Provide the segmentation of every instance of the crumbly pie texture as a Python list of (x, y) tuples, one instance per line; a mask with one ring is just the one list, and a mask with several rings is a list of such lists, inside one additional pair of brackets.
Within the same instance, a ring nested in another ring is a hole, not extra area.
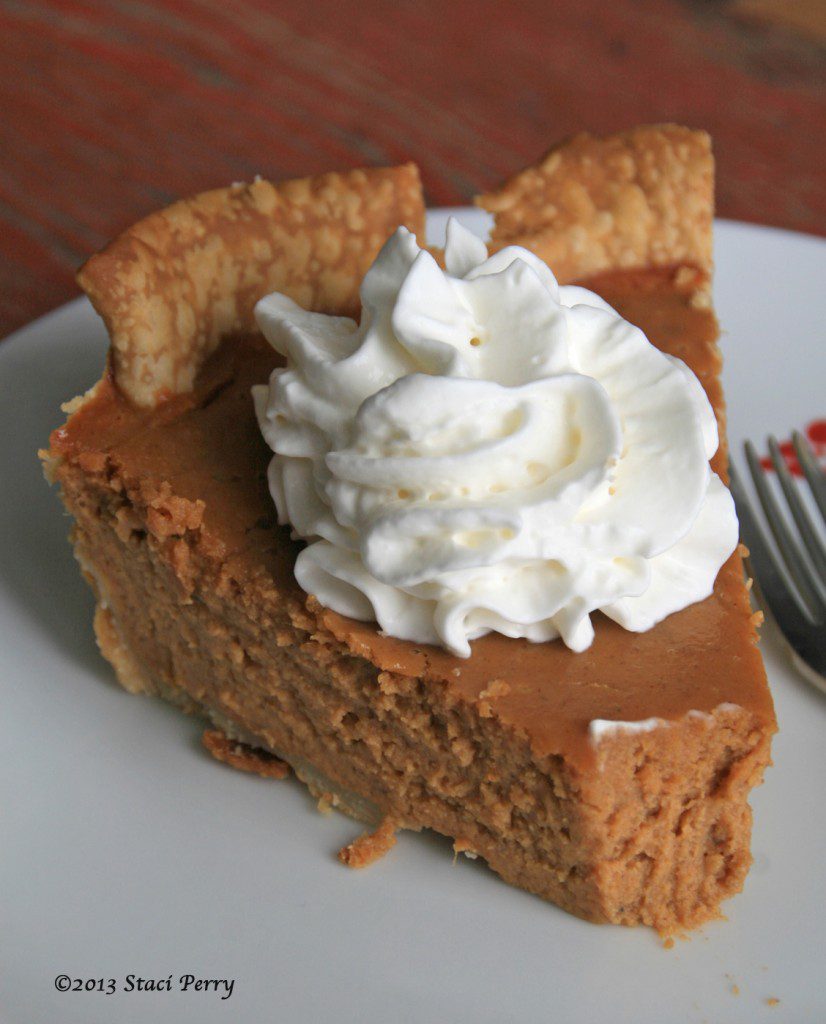
[[(316, 796), (377, 827), (376, 837), (341, 859), (359, 865), (390, 846), (394, 827), (432, 827), (455, 837), (457, 850), (479, 852), (501, 876), (591, 920), (650, 924), (664, 931), (693, 926), (717, 914), (718, 901), (740, 889), (750, 862), (748, 790), (761, 779), (775, 725), (768, 696), (756, 713), (722, 701), (717, 708), (644, 730), (609, 730), (589, 757), (568, 763), (507, 724), (508, 687), (494, 680), (468, 701), (429, 677), (429, 657), (413, 650), (407, 669), (377, 646), (368, 651), (364, 634), (303, 595), (288, 597), (277, 646), (296, 644), (298, 674), (327, 701), (325, 680), (351, 663), (359, 700), (372, 691), (382, 710), (372, 741), (353, 726), (356, 743), (385, 743), (386, 710), (424, 704), (445, 718), (448, 766), (427, 784), (444, 796), (417, 809), (408, 797), (391, 808), (326, 754), (311, 761), (281, 747), (275, 727), (252, 732), (243, 725), (244, 694), (210, 703), (198, 686), (172, 685), (152, 671), (120, 629), (107, 579), (107, 562), (141, 534), (149, 540), (135, 555), (154, 572), (177, 577), (171, 589), (190, 605), (194, 554), (207, 548), (203, 502), (175, 497), (166, 485), (114, 480), (103, 455), (87, 452), (70, 461), (56, 440), (43, 456), (49, 480), (58, 480), (77, 522), (76, 554), (99, 599), (95, 627), (99, 645), (127, 690), (163, 696), (209, 717), (220, 734), (208, 736), (207, 747), (222, 760), (277, 776), (282, 770), (268, 758), (284, 754)], [(403, 223), (423, 240), (425, 212), (417, 169), (406, 167), (356, 171), (275, 185), (261, 181), (195, 196), (138, 223), (83, 266), (78, 279), (107, 325), (112, 343), (107, 375), (66, 410), (75, 415), (111, 386), (147, 414), (188, 391), (222, 338), (255, 330), (251, 309), (258, 298), (275, 289), (318, 311), (356, 313), (360, 280), (391, 230)], [(539, 253), (564, 284), (604, 270), (676, 266), (674, 278), (699, 309), (708, 306), (713, 206), (713, 163), (708, 135), (672, 125), (642, 127), (604, 140), (582, 135), (555, 147), (542, 161), (476, 202), (496, 215), (490, 249), (518, 243)], [(475, 775), (480, 748), (493, 758), (479, 790), (497, 793), (466, 813), (455, 797)], [(113, 530), (98, 535), (93, 500), (108, 488), (121, 489)], [(531, 807), (552, 824), (537, 839), (521, 816)], [(232, 601), (233, 582), (222, 577), (216, 599)], [(245, 657), (232, 640), (228, 657), (242, 671)], [(353, 712), (328, 712), (344, 731)], [(269, 584), (258, 575), (256, 585), (266, 595)], [(246, 612), (242, 594), (236, 628)], [(737, 598), (747, 616), (745, 592)]]

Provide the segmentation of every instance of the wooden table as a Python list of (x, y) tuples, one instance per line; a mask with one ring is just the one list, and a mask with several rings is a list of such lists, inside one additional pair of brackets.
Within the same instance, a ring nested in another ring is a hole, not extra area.
[(413, 158), (421, 165), (430, 204), (460, 204), (536, 158), (551, 143), (582, 128), (604, 133), (644, 121), (673, 120), (710, 129), (715, 138), (718, 166), (718, 211), (720, 215), (817, 233), (826, 233), (826, 11), (822, 0), (610, 0), (457, 0), (308, 0), (288, 4), (262, 0), (0, 0), (0, 337), (77, 294), (72, 275), (83, 259), (132, 221), (179, 196), (259, 174), (276, 179), (365, 164), (385, 164)]

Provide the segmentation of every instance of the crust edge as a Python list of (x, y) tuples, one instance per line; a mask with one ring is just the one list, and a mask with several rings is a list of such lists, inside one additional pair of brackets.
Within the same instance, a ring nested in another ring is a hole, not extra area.
[(495, 250), (514, 243), (529, 248), (547, 262), (562, 284), (608, 270), (684, 264), (694, 265), (710, 275), (712, 267), (712, 228), (714, 209), (714, 163), (709, 133), (673, 124), (645, 125), (601, 138), (584, 132), (565, 140), (550, 149), (536, 164), (515, 174), (496, 190), (476, 197), (475, 203), (495, 216), (490, 246)]
[(225, 335), (255, 329), (253, 310), (256, 301), (270, 291), (283, 291), (300, 304), (319, 311), (354, 315), (359, 308), (358, 290), (363, 275), (389, 234), (402, 223), (424, 240), (424, 208), (419, 171), (414, 163), (394, 167), (356, 170), (274, 184), (263, 179), (214, 190), (182, 200), (137, 222), (82, 266), (76, 278), (110, 331), (113, 376), (121, 389), (137, 406), (153, 406), (169, 395), (189, 391), (200, 366)]

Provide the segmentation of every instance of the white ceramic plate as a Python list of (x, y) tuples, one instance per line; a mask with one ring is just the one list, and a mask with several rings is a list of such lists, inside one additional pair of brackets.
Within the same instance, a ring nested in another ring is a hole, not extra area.
[[(360, 827), (337, 813), (323, 818), (299, 783), (260, 780), (217, 764), (200, 748), (200, 725), (158, 701), (130, 696), (119, 688), (91, 638), (92, 600), (65, 543), (69, 523), (42, 478), (34, 453), (61, 418), (59, 403), (85, 389), (99, 374), (105, 347), (104, 330), (85, 300), (78, 300), (37, 321), (0, 345), (0, 656), (3, 837), (0, 865), (1, 1020), (6, 1024), (275, 1021), (284, 1022), (626, 1022), (811, 1022), (826, 1019), (826, 700), (795, 677), (770, 630), (763, 644), (781, 726), (765, 785), (753, 795), (755, 862), (743, 893), (724, 906), (729, 920), (709, 925), (667, 951), (651, 931), (592, 926), (503, 883), (479, 861), (453, 861), (450, 844), (439, 837), (404, 833), (392, 854), (365, 872), (346, 871), (334, 853)], [(717, 225), (716, 307), (725, 329), (726, 382), (734, 451), (743, 437), (789, 430), (825, 413), (826, 241), (723, 221)], [(176, 989), (184, 974), (235, 981), (232, 996)], [(116, 982), (115, 993), (56, 991), (57, 975)], [(172, 981), (172, 992), (122, 992), (128, 975)], [(463, 211), (467, 224), (484, 230), (483, 214)], [(430, 217), (435, 240), (444, 226), (444, 210)]]

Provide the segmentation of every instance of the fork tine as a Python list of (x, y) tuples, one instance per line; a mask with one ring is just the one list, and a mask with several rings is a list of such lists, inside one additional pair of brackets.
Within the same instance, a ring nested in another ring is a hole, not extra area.
[(820, 538), (789, 471), (786, 461), (782, 454), (777, 440), (770, 434), (768, 441), (772, 462), (792, 515), (797, 525), (804, 543), (822, 578), (826, 579), (826, 548)]
[(775, 555), (767, 541), (763, 530), (752, 510), (751, 503), (734, 465), (729, 463), (729, 487), (734, 498), (738, 516), (741, 540), (747, 547), (751, 573), (755, 577), (763, 604), (767, 605), (783, 634), (791, 639), (799, 635), (802, 622), (809, 622), (809, 615), (804, 613), (797, 598), (788, 588), (784, 574)]
[(826, 477), (820, 468), (808, 443), (798, 430), (792, 432), (792, 439), (799, 463), (805, 475), (824, 520), (826, 520)]
[(826, 607), (826, 603), (821, 600), (815, 585), (811, 582), (812, 574), (788, 531), (774, 496), (769, 489), (764, 473), (754, 448), (750, 441), (746, 441), (744, 447), (751, 475), (768, 523), (786, 567), (787, 572), (798, 591), (809, 618), (814, 622), (818, 622)]

